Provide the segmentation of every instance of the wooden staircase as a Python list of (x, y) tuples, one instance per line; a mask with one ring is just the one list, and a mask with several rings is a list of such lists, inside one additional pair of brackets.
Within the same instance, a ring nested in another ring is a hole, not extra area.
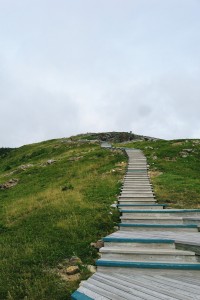
[[(79, 289), (72, 295), (72, 299), (77, 300), (91, 299), (102, 300), (106, 299), (155, 300), (161, 299), (166, 300), (179, 300), (200, 299), (200, 262), (199, 257), (194, 251), (190, 251), (190, 245), (195, 249), (200, 249), (200, 235), (199, 231), (200, 219), (200, 210), (186, 209), (168, 209), (166, 204), (157, 204), (148, 175), (148, 168), (145, 156), (140, 150), (132, 149), (126, 149), (129, 160), (126, 174), (124, 178), (123, 186), (118, 201), (118, 207), (121, 212), (121, 221), (118, 231), (104, 238), (104, 246), (100, 250), (101, 258), (96, 262), (97, 268), (97, 272), (90, 278), (86, 281), (81, 282)], [(177, 245), (186, 246), (186, 250), (177, 249)]]

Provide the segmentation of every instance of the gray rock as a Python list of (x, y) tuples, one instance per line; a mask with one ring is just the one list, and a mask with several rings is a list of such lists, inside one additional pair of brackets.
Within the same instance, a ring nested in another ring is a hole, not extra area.
[(193, 149), (183, 149), (183, 153), (184, 152), (190, 153), (193, 152)]
[(93, 248), (99, 249), (104, 246), (104, 242), (101, 240), (99, 240), (95, 243), (91, 243), (90, 246), (95, 247)]
[(72, 256), (69, 260), (69, 265), (74, 266), (78, 264), (82, 264), (82, 262), (80, 258), (76, 256)]
[(96, 267), (92, 265), (87, 265), (87, 269), (92, 273), (95, 273), (96, 271)]
[(73, 275), (79, 273), (79, 267), (77, 266), (69, 266), (71, 267), (67, 267), (66, 272), (67, 275)]
[(182, 158), (185, 158), (189, 156), (189, 153), (184, 151), (182, 151), (179, 153)]
[(56, 162), (56, 160), (52, 159), (51, 159), (47, 161), (47, 165), (50, 165)]

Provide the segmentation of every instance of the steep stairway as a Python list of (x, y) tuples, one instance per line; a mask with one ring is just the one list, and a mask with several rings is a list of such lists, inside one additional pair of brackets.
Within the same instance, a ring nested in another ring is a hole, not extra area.
[(177, 249), (177, 244), (185, 245), (200, 249), (200, 235), (199, 231), (200, 219), (200, 210), (188, 209), (169, 209), (165, 203), (157, 204), (152, 188), (148, 174), (148, 165), (145, 157), (140, 150), (132, 149), (125, 149), (129, 159), (127, 170), (120, 195), (118, 199), (118, 208), (121, 213), (121, 222), (117, 231), (103, 239), (105, 245), (100, 250), (101, 258), (96, 261), (97, 272), (90, 278), (86, 281), (81, 282), (79, 289), (72, 295), (72, 299), (76, 300), (93, 299), (126, 299), (135, 300), (178, 299), (182, 300), (195, 299), (200, 299), (200, 260), (198, 255), (193, 251)]

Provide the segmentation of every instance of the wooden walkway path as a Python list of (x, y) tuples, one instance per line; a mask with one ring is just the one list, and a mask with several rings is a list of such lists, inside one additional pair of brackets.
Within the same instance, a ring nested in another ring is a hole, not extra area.
[(101, 258), (96, 262), (97, 268), (97, 272), (90, 278), (86, 281), (82, 281), (78, 290), (72, 294), (72, 299), (77, 300), (87, 300), (91, 299), (100, 300), (112, 299), (117, 300), (125, 299), (130, 300), (188, 300), (192, 299), (200, 300), (200, 255), (200, 236), (198, 224), (200, 226), (200, 210), (186, 210), (168, 209), (165, 204), (157, 204), (148, 175), (148, 169), (146, 159), (141, 150), (129, 149), (125, 149), (129, 159), (128, 166), (123, 185), (118, 201), (118, 207), (121, 212), (121, 223), (119, 223), (119, 230), (104, 238), (104, 247), (100, 248)]

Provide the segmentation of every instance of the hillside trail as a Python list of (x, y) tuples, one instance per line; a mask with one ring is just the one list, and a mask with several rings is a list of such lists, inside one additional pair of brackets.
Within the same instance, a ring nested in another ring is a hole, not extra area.
[(186, 300), (193, 299), (200, 300), (200, 257), (200, 235), (199, 231), (200, 217), (200, 209), (171, 209), (164, 203), (157, 203), (148, 174), (148, 167), (146, 158), (140, 149), (125, 149), (128, 159), (128, 164), (117, 206), (121, 213), (121, 223), (119, 223), (117, 231), (103, 238), (104, 246), (100, 250), (101, 259), (96, 260), (97, 272), (86, 281), (82, 281), (78, 290), (73, 293), (71, 298), (75, 300), (88, 300), (90, 299), (101, 300), (111, 299), (116, 300)]

